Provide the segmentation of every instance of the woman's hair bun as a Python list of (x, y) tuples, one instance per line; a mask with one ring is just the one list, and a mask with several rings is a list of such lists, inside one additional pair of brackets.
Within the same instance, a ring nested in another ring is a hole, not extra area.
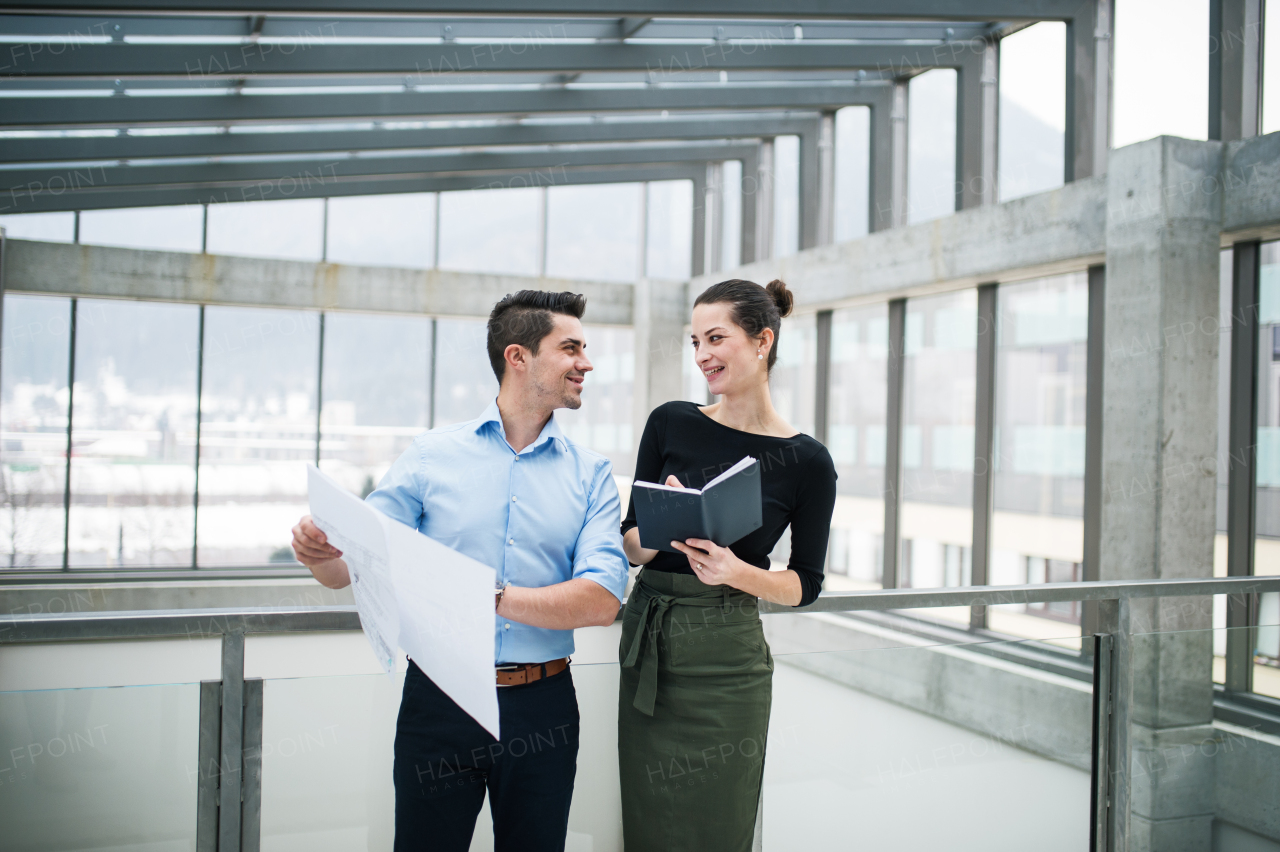
[(767, 293), (771, 297), (778, 309), (780, 316), (785, 318), (791, 313), (794, 302), (794, 296), (785, 283), (779, 279), (774, 279), (767, 284), (765, 288)]

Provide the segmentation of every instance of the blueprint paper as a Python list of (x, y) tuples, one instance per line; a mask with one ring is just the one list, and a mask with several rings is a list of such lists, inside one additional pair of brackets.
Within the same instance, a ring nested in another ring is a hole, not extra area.
[(340, 486), (312, 465), (308, 470), (311, 511), (316, 524), (342, 552), (349, 569), (363, 629), (384, 671), (392, 671), (396, 647), (402, 648), (429, 678), (496, 738), (500, 738), (495, 672), (494, 606), (495, 570), (451, 549), (380, 512)]

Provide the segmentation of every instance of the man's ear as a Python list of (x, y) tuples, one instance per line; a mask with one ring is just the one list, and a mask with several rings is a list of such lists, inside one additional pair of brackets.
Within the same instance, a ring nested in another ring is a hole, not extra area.
[(518, 344), (509, 344), (504, 351), (503, 355), (508, 370), (525, 371), (528, 367), (528, 363), (529, 353), (526, 348)]

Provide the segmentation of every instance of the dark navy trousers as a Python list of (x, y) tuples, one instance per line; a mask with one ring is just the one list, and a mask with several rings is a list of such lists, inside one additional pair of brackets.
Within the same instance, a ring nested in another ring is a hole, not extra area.
[(406, 675), (395, 740), (394, 777), (396, 796), (394, 852), (465, 852), (470, 846), (477, 818), (487, 790), (493, 820), (496, 852), (563, 852), (579, 747), (579, 713), (570, 669), (531, 684), (498, 688), (501, 741), (497, 740), (442, 691), (411, 661)]

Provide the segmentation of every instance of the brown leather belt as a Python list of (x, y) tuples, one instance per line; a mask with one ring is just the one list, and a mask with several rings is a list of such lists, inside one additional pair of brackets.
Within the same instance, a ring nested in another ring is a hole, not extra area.
[(509, 686), (522, 685), (535, 682), (544, 678), (559, 674), (569, 666), (569, 658), (561, 658), (543, 663), (517, 664), (504, 665), (496, 669), (497, 686)]

